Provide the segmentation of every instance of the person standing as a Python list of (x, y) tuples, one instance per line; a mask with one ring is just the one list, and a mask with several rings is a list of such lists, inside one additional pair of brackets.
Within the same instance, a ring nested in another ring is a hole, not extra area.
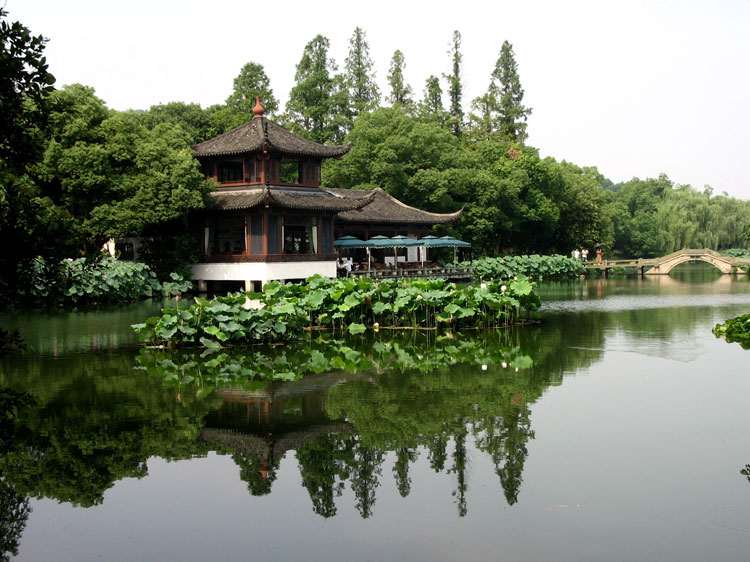
[(603, 248), (599, 245), (596, 249), (596, 264), (598, 264), (599, 265), (603, 263), (604, 259), (604, 255)]
[(580, 260), (580, 252), (577, 248), (573, 250), (573, 257), (576, 261)]
[(584, 248), (581, 252), (581, 258), (583, 262), (586, 262), (588, 259), (588, 249)]

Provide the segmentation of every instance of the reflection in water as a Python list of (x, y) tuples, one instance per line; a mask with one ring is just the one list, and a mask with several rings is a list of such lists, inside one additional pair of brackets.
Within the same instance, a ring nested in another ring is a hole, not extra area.
[[(175, 373), (196, 373), (216, 358), (174, 354), (167, 367), (158, 353), (140, 352), (137, 371), (130, 353), (89, 356), (77, 355), (19, 360), (13, 377), (0, 376), (3, 386), (23, 388), (27, 393), (5, 425), (6, 449), (0, 459), (2, 480), (25, 497), (46, 497), (86, 507), (101, 503), (105, 491), (121, 478), (146, 476), (149, 456), (175, 460), (204, 455), (211, 450), (232, 456), (252, 495), (269, 494), (282, 458), (293, 450), (316, 513), (328, 517), (336, 513), (335, 499), (347, 485), (354, 493), (356, 508), (364, 519), (372, 514), (387, 454), (394, 451), (396, 462), (391, 468), (398, 491), (405, 497), (410, 491), (409, 469), (422, 453), (427, 454), (435, 471), (455, 475), (458, 512), (465, 515), (467, 438), (492, 459), (508, 503), (517, 501), (528, 439), (532, 438), (528, 407), (551, 382), (536, 372), (529, 357), (506, 345), (513, 335), (505, 332), (493, 338), (466, 340), (378, 342), (361, 350), (324, 343), (293, 354), (268, 350), (266, 360), (284, 377), (303, 354), (311, 358), (298, 364), (335, 365), (343, 352), (361, 371), (329, 371), (294, 381), (259, 380), (234, 385), (193, 375), (176, 378)], [(223, 359), (224, 370), (237, 370), (231, 355)], [(236, 364), (242, 364), (243, 356), (236, 356)]]
[[(553, 386), (603, 360), (605, 352), (624, 351), (669, 358), (696, 356), (695, 331), (738, 312), (734, 302), (750, 303), (745, 282), (719, 286), (710, 306), (641, 306), (642, 299), (689, 300), (680, 286), (650, 279), (633, 282), (630, 291), (617, 280), (545, 286), (548, 304), (541, 324), (475, 337), (437, 337), (433, 335), (363, 341), (312, 340), (306, 344), (210, 354), (152, 350), (124, 350), (39, 356), (27, 353), (0, 358), (0, 560), (13, 556), (29, 517), (30, 499), (47, 498), (82, 507), (103, 504), (106, 492), (122, 479), (147, 477), (149, 457), (185, 462), (215, 452), (233, 460), (250, 496), (267, 496), (285, 485), (281, 475), (291, 467), (297, 471), (313, 513), (340, 521), (348, 503), (366, 520), (387, 507), (384, 491), (393, 490), (396, 498), (418, 497), (414, 490), (424, 489), (425, 470), (448, 480), (457, 516), (478, 515), (482, 510), (471, 491), (491, 485), (500, 504), (527, 507), (534, 487), (524, 483), (524, 472), (534, 474), (529, 461), (530, 442), (535, 438), (531, 407)], [(78, 351), (95, 340), (60, 337), (56, 326), (50, 336), (39, 327), (31, 339), (35, 349)], [(104, 340), (116, 342), (122, 326), (111, 325)], [(554, 303), (555, 298), (579, 299), (577, 304)], [(736, 483), (737, 464), (732, 463), (727, 472)], [(750, 480), (750, 464), (739, 471)], [(703, 284), (698, 285), (694, 297), (701, 297)], [(476, 468), (491, 466), (489, 474)]]
[(141, 321), (146, 317), (157, 314), (164, 303), (150, 300), (134, 304), (102, 309), (79, 311), (17, 311), (13, 313), (0, 313), (0, 324), (3, 328), (20, 332), (29, 353), (57, 355), (72, 352), (108, 350), (136, 344), (137, 340), (129, 325)]
[[(28, 498), (16, 492), (15, 487), (0, 473), (0, 562), (6, 562), (13, 556), (17, 555), (21, 537), (25, 528), (31, 509)], [(19, 407), (30, 404), (32, 400), (26, 395), (5, 389), (0, 389), (0, 457), (4, 456), (12, 446)]]

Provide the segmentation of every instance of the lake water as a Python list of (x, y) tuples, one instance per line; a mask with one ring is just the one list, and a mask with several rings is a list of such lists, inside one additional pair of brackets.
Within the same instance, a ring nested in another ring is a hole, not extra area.
[[(750, 282), (685, 270), (678, 277), (596, 280), (543, 285), (540, 324), (476, 337), (435, 338), (422, 335), (364, 342), (313, 342), (255, 351), (250, 356), (173, 353), (137, 349), (127, 325), (159, 309), (150, 303), (113, 311), (43, 315), (0, 316), (0, 326), (20, 329), (30, 350), (0, 360), (0, 556), (21, 561), (407, 561), (750, 561), (750, 352), (712, 336), (714, 323), (750, 310)], [(251, 382), (241, 376), (251, 371), (261, 373)], [(310, 375), (294, 381), (301, 365)]]

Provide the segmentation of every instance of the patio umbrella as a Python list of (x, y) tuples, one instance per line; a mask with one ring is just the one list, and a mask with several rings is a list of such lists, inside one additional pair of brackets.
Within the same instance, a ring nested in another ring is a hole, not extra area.
[(369, 245), (367, 249), (368, 255), (368, 272), (371, 268), (371, 248), (380, 248), (385, 247), (383, 244), (390, 239), (386, 236), (382, 235), (378, 235), (368, 238), (367, 242)]
[(410, 247), (419, 245), (419, 241), (402, 235), (398, 235), (391, 238), (380, 235), (370, 238), (368, 241), (372, 243), (372, 247), (381, 248), (394, 248), (394, 257), (396, 268), (397, 266), (397, 248), (402, 247)]
[(437, 240), (438, 238), (432, 235), (427, 235), (422, 237), (419, 241), (421, 245), (420, 257), (423, 264), (426, 260), (427, 256), (427, 250), (428, 246), (432, 240)]
[(471, 244), (467, 242), (457, 239), (451, 236), (444, 236), (439, 239), (445, 241), (449, 246), (465, 248), (470, 248)]
[(338, 239), (334, 240), (334, 246), (338, 248), (364, 248), (368, 247), (368, 243), (356, 237), (347, 235)]
[(458, 262), (458, 256), (457, 251), (459, 247), (464, 248), (471, 247), (470, 243), (457, 239), (451, 236), (444, 236), (438, 239), (442, 241), (449, 247), (453, 247), (454, 251), (454, 262)]

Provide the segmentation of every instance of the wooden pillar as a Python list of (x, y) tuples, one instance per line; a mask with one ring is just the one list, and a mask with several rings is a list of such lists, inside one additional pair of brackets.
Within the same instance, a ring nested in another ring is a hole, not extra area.
[(269, 235), (270, 229), (269, 211), (266, 207), (263, 212), (262, 217), (263, 223), (262, 227), (263, 235), (263, 254), (268, 256), (269, 252)]
[(244, 231), (245, 235), (244, 240), (244, 249), (243, 256), (249, 256), (251, 252), (251, 230), (250, 215), (246, 213), (244, 216)]

